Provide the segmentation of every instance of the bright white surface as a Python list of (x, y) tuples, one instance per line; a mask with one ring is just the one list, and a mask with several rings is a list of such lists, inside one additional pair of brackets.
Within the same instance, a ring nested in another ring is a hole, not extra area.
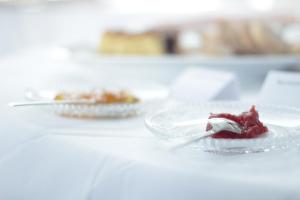
[[(82, 200), (103, 199), (146, 200), (161, 199), (184, 200), (215, 199), (250, 200), (254, 199), (261, 200), (298, 200), (300, 196), (299, 186), (300, 182), (300, 164), (299, 149), (293, 149), (284, 151), (261, 154), (230, 156), (217, 155), (201, 152), (192, 155), (167, 153), (158, 148), (155, 140), (138, 119), (125, 129), (115, 127), (123, 124), (117, 123), (110, 127), (113, 122), (102, 123), (95, 122), (90, 126), (103, 135), (96, 137), (68, 136), (68, 131), (64, 132), (66, 136), (52, 134), (59, 126), (48, 125), (35, 123), (33, 115), (29, 120), (20, 115), (20, 111), (7, 107), (7, 102), (22, 98), (24, 89), (28, 86), (39, 87), (47, 87), (51, 85), (68, 84), (75, 84), (79, 81), (95, 81), (101, 79), (124, 76), (126, 70), (120, 69), (118, 73), (110, 74), (102, 68), (98, 70), (68, 62), (62, 54), (54, 54), (50, 52), (50, 56), (55, 57), (57, 61), (49, 60), (49, 55), (45, 56), (46, 51), (28, 51), (24, 53), (0, 59), (0, 89), (1, 93), (0, 118), (1, 122), (0, 141), (0, 198), (7, 200), (23, 199), (34, 200)], [(162, 78), (163, 74), (158, 77), (154, 76), (157, 67), (141, 74), (139, 78), (149, 75), (149, 79)], [(70, 130), (79, 124), (70, 122)], [(134, 73), (128, 72), (126, 75), (134, 76)], [(127, 137), (121, 135), (123, 132)]]
[[(172, 83), (171, 88), (171, 96), (181, 101), (187, 102), (194, 103), (212, 100), (238, 100), (240, 96), (238, 83), (234, 73), (232, 72), (225, 72), (194, 67), (185, 69), (180, 76)], [(204, 84), (208, 87), (203, 87)]]
[(286, 105), (297, 107), (300, 107), (300, 95), (298, 91), (300, 91), (300, 73), (290, 72), (276, 71), (272, 71), (270, 72), (269, 72), (265, 80), (260, 93), (259, 100), (262, 102), (267, 102), (265, 103), (273, 102), (277, 104)]

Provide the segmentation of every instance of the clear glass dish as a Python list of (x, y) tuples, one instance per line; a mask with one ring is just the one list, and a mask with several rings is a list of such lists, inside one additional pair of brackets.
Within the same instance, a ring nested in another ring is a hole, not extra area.
[[(136, 103), (124, 103), (102, 104), (62, 104), (44, 105), (39, 107), (47, 112), (53, 112), (59, 115), (68, 117), (83, 118), (121, 118), (134, 116), (139, 114), (144, 113), (158, 106), (168, 98), (168, 89), (161, 85), (148, 84), (142, 83), (144, 84), (139, 83), (139, 84), (135, 86), (131, 86), (128, 90), (134, 94), (140, 101)], [(39, 90), (30, 89), (26, 91), (26, 96), (27, 100), (34, 101), (53, 100), (55, 95), (60, 91), (78, 91), (78, 90), (74, 89)], [(85, 91), (88, 89), (82, 89), (80, 91)]]
[[(260, 137), (251, 139), (215, 139), (211, 137), (204, 138), (184, 147), (191, 149), (219, 153), (245, 153), (264, 152), (276, 149), (281, 149), (296, 146), (300, 143), (300, 128), (296, 127), (300, 124), (300, 109), (288, 107), (272, 105), (262, 105), (258, 104), (256, 107), (260, 115), (260, 120), (268, 126), (269, 132)], [(188, 105), (184, 104), (174, 106), (153, 112), (147, 115), (145, 119), (146, 126), (150, 129), (152, 133), (160, 139), (164, 143), (171, 143), (175, 141), (182, 140), (195, 135), (203, 133), (206, 127), (207, 119), (210, 113), (229, 113), (238, 114), (249, 109), (251, 105), (249, 104), (234, 102), (211, 102), (213, 103), (208, 103)]]

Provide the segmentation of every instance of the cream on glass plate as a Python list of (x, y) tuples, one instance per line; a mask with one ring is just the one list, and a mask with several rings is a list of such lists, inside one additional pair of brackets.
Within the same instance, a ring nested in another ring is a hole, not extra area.
[[(263, 152), (299, 146), (300, 142), (300, 109), (282, 106), (257, 104), (256, 107), (258, 111), (260, 119), (269, 129), (267, 133), (258, 137), (249, 139), (224, 139), (208, 137), (195, 141), (181, 148), (192, 150), (200, 150), (218, 153), (246, 153)], [(251, 105), (237, 102), (210, 102), (212, 103), (192, 104), (182, 104), (176, 105), (150, 113), (145, 117), (145, 124), (149, 129), (165, 146), (188, 139), (197, 135), (205, 133), (208, 116), (212, 113), (223, 113), (240, 114), (240, 113), (248, 110)]]

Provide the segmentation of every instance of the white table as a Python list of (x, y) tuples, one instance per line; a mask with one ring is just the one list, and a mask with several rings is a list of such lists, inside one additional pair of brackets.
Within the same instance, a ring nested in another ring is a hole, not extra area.
[[(60, 129), (59, 122), (48, 126), (38, 123), (39, 119), (33, 117), (26, 118), (23, 111), (7, 107), (6, 102), (22, 99), (24, 89), (28, 86), (39, 87), (47, 87), (50, 83), (60, 84), (67, 82), (71, 84), (87, 78), (106, 77), (111, 76), (100, 71), (94, 77), (95, 71), (88, 68), (70, 63), (63, 59), (54, 61), (49, 59), (49, 54), (42, 51), (29, 51), (3, 58), (0, 62), (1, 97), (0, 114), (1, 123), (0, 130), (0, 198), (7, 200), (23, 199), (30, 200), (87, 200), (111, 199), (134, 200), (163, 200), (170, 199), (174, 200), (199, 199), (211, 200), (220, 199), (226, 199), (239, 200), (243, 199), (280, 200), (300, 200), (300, 149), (292, 149), (280, 152), (273, 152), (245, 155), (225, 156), (199, 152), (190, 155), (182, 153), (176, 154), (166, 152), (158, 148), (156, 141), (142, 124), (142, 118), (116, 122), (95, 122), (88, 124), (97, 131), (98, 137), (67, 135), (72, 132), (67, 130), (62, 131), (65, 135), (54, 134), (54, 129)], [(79, 126), (75, 119), (70, 128)]]

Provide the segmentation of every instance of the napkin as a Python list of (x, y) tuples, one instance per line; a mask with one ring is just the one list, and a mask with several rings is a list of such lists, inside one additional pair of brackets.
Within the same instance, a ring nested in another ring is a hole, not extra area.
[(230, 72), (220, 71), (200, 68), (198, 67), (192, 67), (183, 71), (181, 75), (172, 83), (171, 88), (171, 96), (177, 100), (186, 102), (193, 103), (201, 102), (211, 100), (237, 100), (239, 97), (239, 88), (237, 80), (234, 74)]
[(284, 105), (300, 107), (300, 73), (294, 72), (274, 71), (270, 71), (267, 75), (267, 76), (262, 87), (259, 97), (259, 101), (265, 103), (277, 104)]

